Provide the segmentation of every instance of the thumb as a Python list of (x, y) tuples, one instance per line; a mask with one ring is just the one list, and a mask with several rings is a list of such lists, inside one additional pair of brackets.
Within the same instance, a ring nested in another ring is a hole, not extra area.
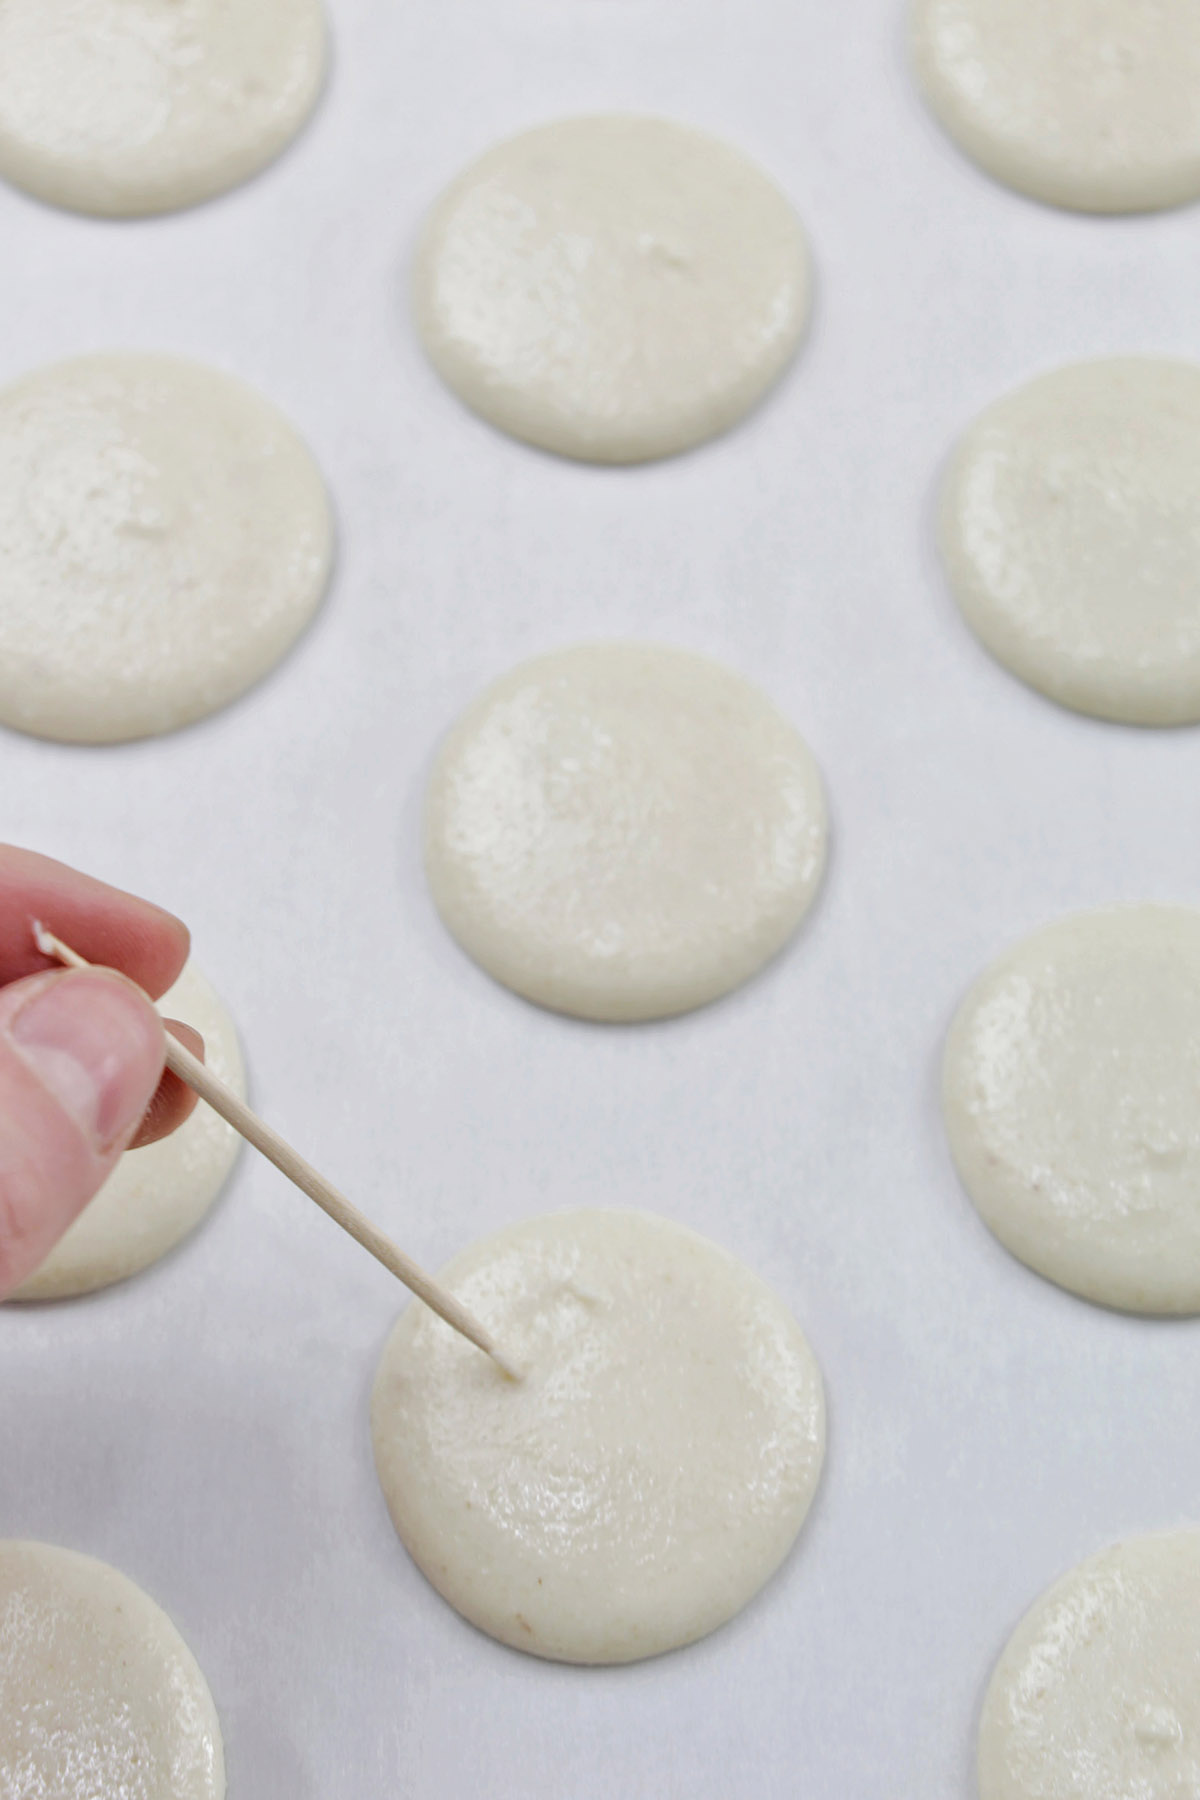
[(138, 1126), (159, 1081), (164, 1065), (164, 1029), (158, 1013), (133, 985), (112, 974), (91, 970), (41, 974), (0, 988), (0, 1298), (11, 1291), (35, 1269), (107, 1177)]

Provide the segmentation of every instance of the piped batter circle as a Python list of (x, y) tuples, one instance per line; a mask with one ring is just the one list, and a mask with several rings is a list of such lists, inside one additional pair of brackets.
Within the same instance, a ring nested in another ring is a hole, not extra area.
[(942, 1099), (950, 1148), (960, 1177), (984, 1221), (1013, 1255), (1066, 1289), (1115, 1308), (1152, 1315), (1200, 1312), (1200, 909), (1145, 905), (1111, 908), (1058, 920), (1009, 949), (976, 981), (955, 1016), (946, 1045)]
[(958, 146), (998, 180), (1037, 199), (1066, 208), (1103, 213), (1152, 210), (1181, 204), (1200, 196), (1200, 11), (1192, 0), (913, 0), (912, 39), (916, 71), (933, 112)]
[(416, 262), (414, 293), (418, 330), (435, 367), (466, 404), (511, 435), (567, 457), (625, 464), (673, 454), (715, 436), (742, 418), (777, 380), (797, 349), (810, 308), (811, 275), (805, 235), (791, 206), (771, 180), (736, 150), (707, 135), (663, 118), (601, 115), (560, 120), (507, 139), (472, 163), (437, 201), (423, 231)]
[(758, 971), (788, 940), (813, 901), (825, 863), (826, 815), (820, 776), (804, 741), (763, 692), (716, 662), (658, 644), (614, 643), (572, 647), (524, 663), (484, 692), (454, 727), (437, 757), (426, 802), (425, 864), (437, 910), (459, 943), (494, 978), (544, 1007), (596, 1020), (641, 1021), (687, 1011), (723, 995)]
[(940, 546), (952, 590), (969, 625), (992, 654), (1020, 678), (1061, 704), (1104, 719), (1163, 727), (1200, 721), (1200, 366), (1162, 358), (1124, 357), (1071, 365), (1042, 376), (994, 403), (969, 427), (953, 453), (941, 491)]
[(0, 1540), (0, 1792), (24, 1800), (224, 1800), (225, 1778), (222, 1740), (214, 1703), (202, 1672), (171, 1620), (143, 1591), (119, 1571), (88, 1556), (46, 1544)]
[(979, 1800), (1170, 1800), (1200, 1793), (1200, 1534), (1195, 1527), (1132, 1538), (1086, 1560), (1056, 1582), (1021, 1621), (1000, 1658), (984, 1701), (978, 1740)]
[(239, 381), (201, 364), (161, 355), (114, 353), (88, 356), (45, 367), (0, 392), (0, 722), (40, 736), (93, 744), (137, 738), (182, 727), (228, 704), (267, 674), (301, 635), (325, 593), (332, 556), (333, 525), (323, 480), (308, 450), (276, 407)]
[(700, 1638), (739, 1612), (777, 1569), (799, 1532), (817, 1487), (824, 1451), (824, 1405), (819, 1370), (801, 1330), (781, 1300), (742, 1264), (693, 1232), (648, 1213), (585, 1210), (524, 1222), (469, 1248), (440, 1277), (526, 1372), (516, 1383), (419, 1303), (409, 1306), (385, 1347), (372, 1396), (372, 1428), (379, 1476), (397, 1531), (414, 1560), (447, 1601), (484, 1632), (534, 1655), (576, 1663), (620, 1663), (654, 1655)]
[(320, 0), (69, 0), (5, 0), (0, 7), (0, 176), (51, 204), (97, 215), (135, 216), (186, 207), (235, 186), (269, 164), (301, 129), (318, 97), (326, 65), (326, 29)]

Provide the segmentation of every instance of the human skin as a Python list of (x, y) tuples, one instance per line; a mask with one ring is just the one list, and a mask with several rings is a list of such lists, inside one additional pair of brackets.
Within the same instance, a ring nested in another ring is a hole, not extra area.
[[(188, 1025), (162, 1019), (150, 1003), (173, 983), (187, 959), (190, 941), (186, 925), (162, 909), (39, 854), (0, 845), (0, 1300), (37, 1267), (105, 1180), (124, 1151), (168, 1135), (188, 1116), (196, 1100), (184, 1084), (164, 1068), (166, 1028), (196, 1054), (203, 1054), (202, 1040)], [(97, 969), (65, 971), (37, 948), (31, 927), (39, 919)]]

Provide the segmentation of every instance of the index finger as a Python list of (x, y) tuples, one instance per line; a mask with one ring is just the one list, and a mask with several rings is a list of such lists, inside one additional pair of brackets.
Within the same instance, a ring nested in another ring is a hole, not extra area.
[(38, 853), (0, 844), (0, 986), (58, 965), (38, 949), (33, 937), (33, 922), (37, 919), (89, 962), (120, 970), (155, 1000), (173, 984), (187, 959), (190, 942), (187, 926), (165, 910)]

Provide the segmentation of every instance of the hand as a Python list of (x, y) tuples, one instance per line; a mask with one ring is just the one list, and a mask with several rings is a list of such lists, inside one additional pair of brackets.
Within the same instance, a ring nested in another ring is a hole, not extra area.
[[(158, 998), (175, 980), (189, 955), (189, 933), (180, 920), (152, 905), (32, 852), (0, 845), (0, 1300), (18, 1286), (40, 1263), (107, 1177), (124, 1150), (165, 1136), (183, 1121), (196, 1101), (190, 1090), (165, 1068), (164, 1022), (145, 996)], [(123, 972), (65, 971), (37, 949), (31, 928), (36, 918), (88, 960)], [(189, 1027), (170, 1020), (167, 1027), (196, 1054), (203, 1054), (203, 1040)]]

